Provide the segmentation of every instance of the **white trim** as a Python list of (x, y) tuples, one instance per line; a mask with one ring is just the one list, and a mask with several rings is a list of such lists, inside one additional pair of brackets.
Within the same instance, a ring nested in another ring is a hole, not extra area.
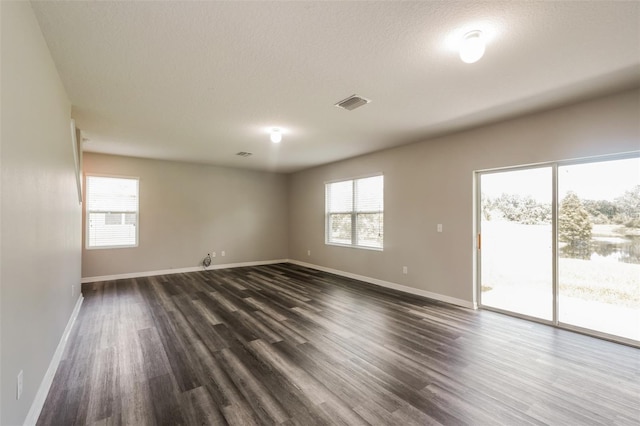
[(48, 368), (44, 376), (24, 422), (25, 426), (37, 425), (36, 424), (43, 407), (66, 346), (67, 342), (83, 301), (83, 296), (80, 294), (58, 345), (51, 360)]
[(359, 245), (344, 244), (331, 242), (325, 242), (325, 245), (339, 247), (353, 249), (360, 249), (376, 251), (380, 251), (380, 252), (384, 251), (384, 248), (380, 247), (375, 247)]
[(70, 119), (71, 140), (73, 153), (75, 173), (76, 181), (77, 185), (78, 197), (79, 202), (81, 205), (83, 200), (82, 187), (82, 153), (81, 144), (82, 140), (81, 138), (80, 129), (77, 129), (76, 124), (74, 119)]
[(477, 309), (477, 305), (472, 302), (460, 299), (407, 286), (391, 282), (365, 276), (342, 271), (330, 268), (290, 259), (287, 262), (297, 265), (326, 272), (358, 280), (380, 286), (397, 290), (402, 292), (420, 296), (471, 309)]
[(470, 309), (477, 309), (477, 305), (468, 301), (399, 284), (374, 278), (338, 270), (313, 264), (303, 262), (291, 259), (278, 259), (274, 260), (244, 262), (238, 263), (213, 265), (205, 269), (201, 266), (173, 269), (140, 272), (121, 274), (90, 277), (82, 278), (82, 283), (88, 283), (121, 279), (145, 277), (210, 270), (254, 266), (258, 266), (282, 263), (289, 263), (334, 274), (358, 280), (380, 286), (397, 290), (403, 292), (444, 302)]
[(277, 260), (257, 261), (244, 262), (236, 263), (211, 265), (205, 269), (201, 266), (181, 268), (162, 270), (148, 271), (129, 273), (111, 275), (88, 277), (82, 278), (81, 283), (87, 283), (123, 279), (145, 277), (174, 274), (179, 273), (198, 272), (198, 271), (222, 269), (253, 266), (257, 266), (281, 263), (287, 263), (289, 259), (275, 259)]

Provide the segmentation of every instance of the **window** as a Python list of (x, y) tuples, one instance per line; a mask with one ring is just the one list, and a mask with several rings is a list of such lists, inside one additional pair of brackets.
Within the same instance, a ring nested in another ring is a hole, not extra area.
[(87, 201), (86, 222), (87, 226), (86, 233), (86, 248), (102, 248), (135, 247), (138, 243), (138, 192), (139, 182), (137, 178), (123, 178), (92, 176), (86, 176), (86, 195)]
[(384, 179), (382, 175), (372, 177), (329, 183), (325, 184), (326, 222), (326, 244), (333, 244), (364, 248), (383, 249), (383, 183)]

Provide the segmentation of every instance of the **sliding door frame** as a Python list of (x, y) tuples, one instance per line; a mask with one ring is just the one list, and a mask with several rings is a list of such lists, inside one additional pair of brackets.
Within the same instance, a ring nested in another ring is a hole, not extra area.
[[(640, 348), (640, 341), (630, 339), (602, 332), (565, 323), (559, 321), (559, 259), (558, 226), (559, 203), (558, 168), (564, 166), (620, 160), (632, 158), (640, 158), (640, 151), (633, 151), (624, 153), (550, 162), (539, 163), (527, 165), (480, 170), (474, 172), (475, 214), (475, 259), (476, 267), (475, 286), (474, 290), (476, 303), (479, 309), (487, 310), (567, 330), (631, 346)], [(552, 172), (552, 217), (551, 221), (552, 235), (552, 310), (552, 317), (551, 321), (503, 309), (482, 305), (482, 235), (481, 176), (487, 174), (533, 169), (551, 166)]]
[[(481, 197), (481, 175), (497, 174), (505, 172), (510, 172), (546, 168), (552, 167), (552, 182), (554, 182), (555, 174), (555, 168), (552, 163), (540, 163), (538, 164), (500, 168), (477, 171), (475, 172), (476, 198), (476, 215), (475, 213), (476, 245), (475, 249), (476, 255), (476, 284), (475, 288), (477, 305), (480, 309), (484, 309), (489, 310), (523, 319), (530, 320), (548, 325), (555, 325), (556, 311), (552, 309), (552, 320), (549, 320), (505, 309), (483, 305), (482, 302), (482, 292), (481, 288), (482, 284), (482, 231), (481, 224), (482, 220)], [(552, 259), (553, 257), (555, 240), (554, 227), (552, 224)], [(552, 286), (553, 292), (555, 295), (555, 279), (552, 279)], [(553, 307), (557, 304), (554, 296)], [(554, 277), (556, 272), (553, 268), (552, 273)], [(552, 204), (554, 194), (552, 192)]]

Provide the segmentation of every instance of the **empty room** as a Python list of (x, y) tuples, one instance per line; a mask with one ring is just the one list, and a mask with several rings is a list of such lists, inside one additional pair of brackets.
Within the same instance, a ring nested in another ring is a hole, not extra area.
[(0, 425), (640, 425), (640, 1), (25, 1), (1, 0), (0, 5), (1, 86), (0, 165)]

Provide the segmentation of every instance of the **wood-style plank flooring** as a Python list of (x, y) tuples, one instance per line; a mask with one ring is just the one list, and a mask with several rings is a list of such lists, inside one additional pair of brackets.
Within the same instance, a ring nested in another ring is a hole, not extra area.
[(297, 425), (333, 424), (352, 425), (524, 425), (528, 424), (581, 425), (640, 425), (640, 350), (486, 311), (474, 311), (424, 299), (290, 264), (280, 264), (84, 284), (83, 291), (85, 299), (38, 423), (42, 425), (126, 424), (131, 425), (237, 425), (270, 424)]

